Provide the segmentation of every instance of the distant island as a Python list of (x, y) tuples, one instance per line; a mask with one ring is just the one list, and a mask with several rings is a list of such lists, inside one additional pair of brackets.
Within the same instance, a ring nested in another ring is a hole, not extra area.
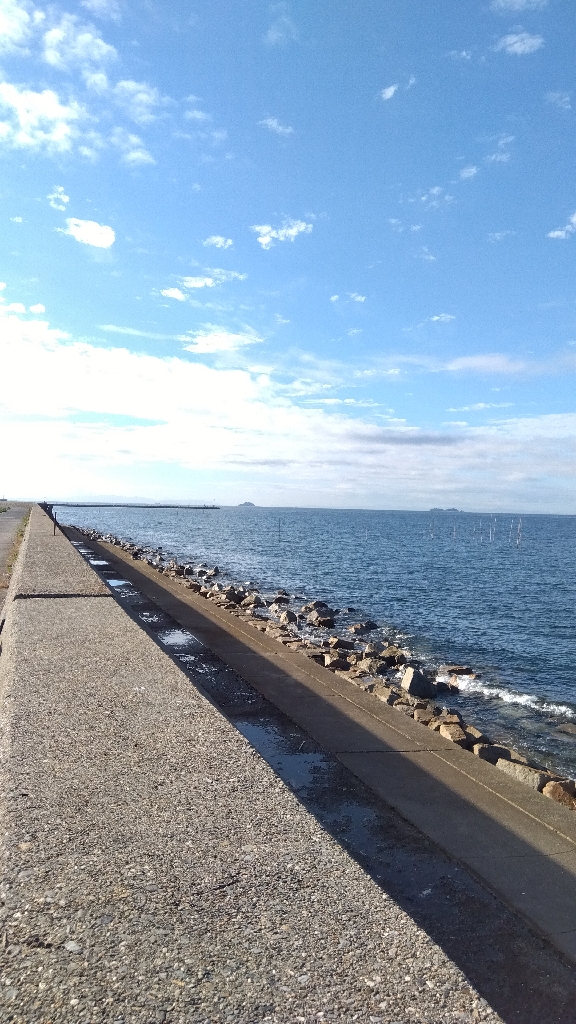
[(249, 501), (244, 501), (246, 502), (239, 503), (239, 507), (249, 506), (250, 507), (256, 507), (255, 504)]
[(430, 513), (451, 512), (457, 512), (461, 511), (456, 508), (448, 508), (444, 509), (440, 508), (432, 508), (431, 510), (430, 508)]

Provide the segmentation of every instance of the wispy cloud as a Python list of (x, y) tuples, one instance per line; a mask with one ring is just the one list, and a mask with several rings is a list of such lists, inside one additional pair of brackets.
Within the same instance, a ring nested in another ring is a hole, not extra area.
[(234, 280), (243, 281), (247, 279), (247, 274), (218, 268), (206, 268), (204, 274), (193, 276), (186, 276), (181, 278), (180, 282), (183, 288), (190, 290), (205, 288), (211, 288)]
[(64, 186), (55, 186), (54, 191), (50, 194), (47, 197), (50, 206), (54, 209), (60, 211), (65, 211), (66, 205), (69, 201), (69, 197), (65, 193)]
[(569, 217), (568, 223), (563, 228), (549, 231), (547, 237), (554, 239), (565, 239), (567, 238), (576, 232), (576, 212)]
[(247, 328), (240, 332), (231, 332), (223, 328), (208, 325), (202, 331), (188, 332), (191, 336), (190, 343), (184, 346), (187, 351), (199, 354), (210, 354), (220, 352), (232, 352), (249, 345), (264, 341), (253, 329)]
[(460, 412), (481, 411), (494, 408), (508, 408), (513, 406), (513, 403), (508, 402), (504, 403), (492, 403), (481, 402), (473, 404), (459, 407), (450, 407), (445, 411), (452, 412)]
[(186, 301), (186, 297), (180, 289), (174, 287), (161, 290), (161, 295), (165, 297), (174, 299), (178, 301)]
[(140, 337), (152, 340), (173, 341), (188, 341), (187, 335), (171, 335), (146, 331), (134, 328), (119, 326), (111, 324), (104, 325), (99, 325), (98, 329), (106, 333), (113, 333), (133, 337)]
[(469, 165), (460, 170), (460, 179), (465, 180), (470, 179), (474, 177), (478, 174), (478, 167), (473, 165)]
[(55, 229), (60, 233), (71, 236), (78, 242), (97, 248), (108, 249), (114, 244), (115, 238), (115, 232), (110, 226), (102, 225), (94, 221), (75, 218), (66, 218), (67, 229)]
[(225, 250), (233, 246), (233, 240), (220, 235), (211, 235), (203, 241), (203, 246), (211, 246)]
[(452, 321), (456, 319), (455, 315), (442, 313), (440, 314), (434, 315), (429, 318), (429, 321), (433, 323), (447, 323)]
[(472, 58), (472, 50), (463, 50), (459, 51), (457, 50), (453, 50), (448, 52), (448, 56), (454, 59), (470, 61)]
[(544, 8), (547, 4), (548, 0), (492, 0), (489, 8), (497, 13), (507, 14), (516, 13), (525, 10), (535, 10)]
[(155, 164), (154, 158), (146, 148), (141, 138), (121, 127), (115, 127), (111, 133), (109, 139), (110, 143), (122, 153), (121, 158), (122, 162), (134, 167)]
[(61, 70), (69, 70), (74, 67), (86, 67), (103, 64), (118, 57), (116, 49), (102, 39), (100, 33), (93, 26), (82, 24), (76, 15), (64, 14), (58, 25), (48, 30), (44, 35), (44, 44), (43, 59), (52, 66)]
[(97, 17), (104, 19), (109, 19), (115, 21), (120, 21), (120, 7), (117, 0), (81, 0), (81, 6), (88, 10), (92, 14)]
[(504, 230), (502, 231), (489, 233), (488, 236), (489, 241), (493, 243), (497, 243), (503, 240), (507, 237), (515, 235), (517, 233), (513, 230)]
[(571, 95), (569, 92), (555, 91), (546, 92), (546, 101), (555, 105), (564, 110), (571, 110)]
[(485, 374), (515, 374), (531, 372), (536, 368), (526, 360), (515, 360), (504, 354), (495, 353), (491, 354), (458, 357), (449, 361), (444, 365), (444, 369), (450, 372), (470, 371)]
[(281, 136), (286, 137), (294, 133), (293, 127), (289, 126), (285, 126), (280, 123), (276, 117), (269, 117), (259, 121), (258, 125), (268, 128), (272, 132)]
[(348, 296), (350, 300), (359, 303), (364, 303), (367, 297), (357, 292), (348, 292)]
[(158, 119), (160, 111), (171, 105), (173, 101), (168, 96), (162, 96), (158, 89), (145, 82), (139, 82), (132, 80), (122, 80), (117, 83), (112, 94), (115, 102), (130, 119), (141, 125), (148, 124)]
[(276, 241), (283, 242), (289, 240), (293, 242), (299, 234), (307, 233), (311, 233), (313, 228), (313, 224), (301, 220), (285, 219), (281, 228), (274, 228), (270, 225), (254, 225), (249, 229), (258, 235), (257, 240), (263, 249), (268, 250), (274, 245)]
[(380, 97), (381, 95), (382, 100), (387, 101), (393, 97), (397, 91), (399, 87), (398, 82), (385, 88), (381, 90)]
[(499, 39), (494, 48), (495, 52), (504, 51), (511, 55), (527, 55), (535, 52), (544, 46), (544, 38), (539, 35), (532, 35), (524, 30), (520, 32), (508, 34)]
[(284, 3), (276, 3), (271, 6), (271, 12), (273, 15), (273, 20), (264, 37), (264, 42), (271, 46), (285, 45), (298, 39), (298, 31), (294, 22), (290, 16), (288, 4)]

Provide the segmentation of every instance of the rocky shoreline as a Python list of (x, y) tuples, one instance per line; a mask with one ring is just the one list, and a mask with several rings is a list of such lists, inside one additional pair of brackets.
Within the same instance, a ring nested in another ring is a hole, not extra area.
[(299, 604), (304, 599), (280, 589), (265, 595), (254, 586), (220, 581), (220, 568), (201, 562), (178, 563), (159, 548), (144, 547), (97, 530), (76, 528), (87, 538), (117, 546), (134, 558), (143, 560), (155, 570), (230, 613), (247, 621), (288, 648), (299, 652), (404, 714), (482, 759), (547, 797), (576, 811), (576, 782), (558, 774), (510, 747), (493, 742), (484, 733), (465, 721), (459, 711), (445, 705), (445, 698), (459, 690), (459, 678), (477, 675), (469, 665), (442, 664), (435, 673), (428, 670), (405, 648), (393, 643), (371, 642), (366, 638), (379, 625), (366, 619), (337, 630), (336, 619), (344, 613), (355, 612), (352, 608), (334, 609), (321, 599)]

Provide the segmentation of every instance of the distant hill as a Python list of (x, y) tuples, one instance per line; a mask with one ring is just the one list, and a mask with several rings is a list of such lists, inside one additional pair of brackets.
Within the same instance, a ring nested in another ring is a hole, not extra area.
[(246, 502), (239, 503), (239, 507), (249, 506), (250, 507), (256, 507), (255, 504), (249, 501), (244, 501)]

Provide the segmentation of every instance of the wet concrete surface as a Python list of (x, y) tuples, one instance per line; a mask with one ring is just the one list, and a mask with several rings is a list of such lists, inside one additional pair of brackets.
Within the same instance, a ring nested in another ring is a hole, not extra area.
[(311, 738), (166, 613), (119, 576), (117, 569), (93, 553), (88, 543), (73, 542), (79, 551), (110, 586), (120, 605), (145, 629), (242, 733), (329, 834), (339, 842), (390, 898), (394, 899), (456, 963), (488, 1003), (506, 1022), (521, 1024), (576, 1024), (576, 974), (561, 956), (471, 876), (386, 805), (335, 758), (323, 750)]

